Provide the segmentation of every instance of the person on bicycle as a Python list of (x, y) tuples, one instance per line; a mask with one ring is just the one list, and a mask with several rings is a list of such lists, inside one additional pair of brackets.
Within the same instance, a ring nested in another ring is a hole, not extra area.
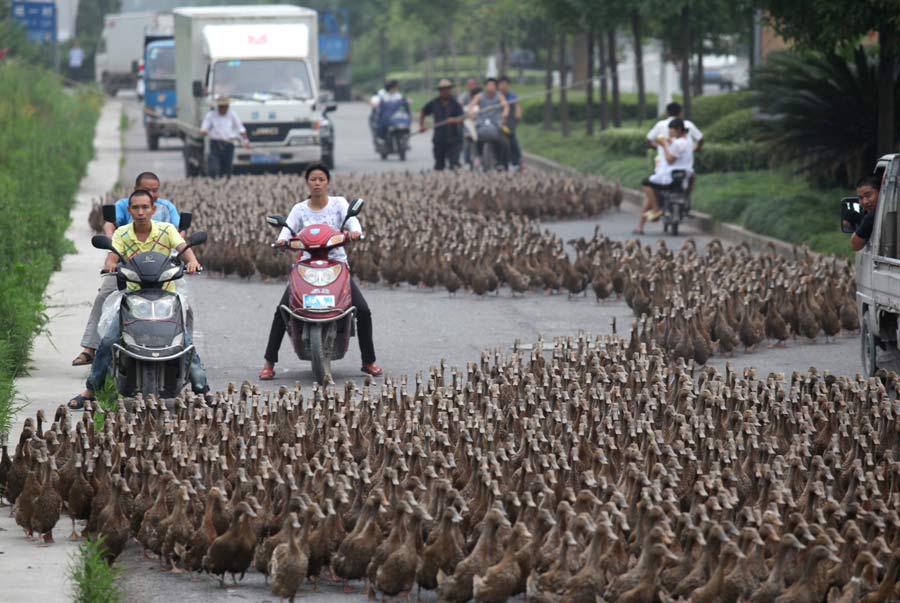
[(497, 166), (501, 168), (506, 165), (506, 151), (505, 138), (502, 134), (501, 126), (509, 114), (509, 106), (504, 96), (499, 92), (496, 79), (491, 77), (485, 80), (483, 91), (474, 96), (467, 107), (467, 112), (474, 115), (476, 125), (477, 143), (477, 157), (482, 157), (485, 143), (491, 144), (493, 148)]
[(657, 142), (661, 157), (657, 163), (654, 173), (642, 182), (645, 195), (645, 201), (637, 227), (633, 232), (637, 234), (643, 234), (643, 227), (646, 221), (657, 221), (664, 213), (660, 210), (657, 192), (672, 190), (673, 184), (672, 173), (677, 170), (684, 170), (689, 174), (693, 172), (693, 157), (694, 147), (687, 135), (684, 122), (679, 118), (675, 118), (669, 124), (668, 136), (659, 135)]

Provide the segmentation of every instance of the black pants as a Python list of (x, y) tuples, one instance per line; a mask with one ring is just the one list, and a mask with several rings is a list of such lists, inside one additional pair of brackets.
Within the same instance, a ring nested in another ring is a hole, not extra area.
[(509, 151), (509, 162), (512, 166), (521, 167), (521, 149), (514, 129), (508, 137)]
[[(354, 280), (351, 278), (351, 300), (356, 309), (357, 336), (363, 364), (370, 364), (376, 361), (373, 339), (373, 332), (371, 312), (364, 297)], [(278, 363), (278, 355), (286, 330), (286, 326), (280, 305), (289, 305), (289, 289), (286, 288), (273, 317), (265, 355), (265, 359), (273, 364)]]
[(478, 141), (476, 145), (478, 158), (482, 156), (484, 145), (489, 144), (493, 145), (495, 168), (498, 169), (505, 169), (507, 166), (509, 154), (506, 137), (502, 135), (496, 142), (490, 142)]
[(462, 140), (457, 138), (448, 140), (433, 140), (433, 153), (435, 161), (435, 165), (434, 169), (439, 171), (448, 167), (451, 169), (456, 169), (460, 167), (460, 155), (462, 148)]
[(216, 140), (211, 140), (208, 166), (209, 176), (214, 178), (224, 176), (231, 177), (235, 146), (233, 143)]

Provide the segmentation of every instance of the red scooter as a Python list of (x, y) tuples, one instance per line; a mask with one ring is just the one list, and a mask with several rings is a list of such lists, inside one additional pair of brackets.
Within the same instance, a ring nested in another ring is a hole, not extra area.
[[(361, 212), (364, 202), (359, 198), (350, 204), (340, 231), (325, 224), (310, 224), (297, 233), (288, 227), (286, 219), (279, 215), (267, 216), (267, 223), (274, 227), (289, 229), (292, 234), (287, 247), (299, 253), (290, 273), (288, 305), (280, 305), (291, 341), (298, 358), (311, 361), (314, 377), (322, 385), (331, 372), (330, 361), (343, 358), (349, 346), (350, 337), (355, 335), (355, 308), (351, 301), (350, 274), (345, 264), (329, 259), (329, 251), (346, 243), (349, 239), (343, 229), (347, 221)], [(309, 254), (308, 258), (302, 259), (304, 252)]]

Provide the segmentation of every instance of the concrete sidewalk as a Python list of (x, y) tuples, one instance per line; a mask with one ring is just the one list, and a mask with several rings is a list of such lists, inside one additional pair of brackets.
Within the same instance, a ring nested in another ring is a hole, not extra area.
[[(71, 367), (71, 361), (81, 348), (79, 344), (86, 320), (98, 286), (103, 254), (91, 246), (90, 239), (93, 233), (88, 225), (88, 216), (93, 202), (110, 190), (117, 181), (122, 150), (119, 123), (122, 107), (121, 102), (109, 99), (103, 108), (97, 127), (94, 142), (95, 157), (89, 164), (71, 213), (71, 224), (64, 235), (74, 243), (77, 253), (64, 257), (61, 270), (53, 275), (45, 293), (49, 323), (46, 330), (34, 340), (30, 375), (17, 380), (16, 387), (26, 406), (17, 416), (9, 437), (11, 449), (17, 442), (25, 419), (42, 409), (51, 421), (56, 408), (82, 389), (89, 367)], [(71, 591), (66, 576), (76, 545), (67, 540), (71, 524), (64, 512), (54, 532), (55, 545), (45, 547), (26, 541), (21, 530), (9, 515), (9, 506), (0, 510), (0, 574), (3, 578), (0, 588), (0, 601), (14, 603), (34, 601), (45, 603), (71, 601)], [(80, 411), (74, 417), (80, 420)]]

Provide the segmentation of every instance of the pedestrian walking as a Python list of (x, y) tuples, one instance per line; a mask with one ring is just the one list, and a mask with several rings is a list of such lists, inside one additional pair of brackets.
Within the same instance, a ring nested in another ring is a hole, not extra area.
[(514, 171), (521, 169), (521, 150), (516, 133), (517, 124), (521, 121), (522, 115), (522, 108), (517, 95), (510, 88), (510, 79), (503, 74), (498, 81), (498, 88), (501, 94), (505, 97), (510, 108), (509, 112), (505, 119), (504, 124), (505, 128), (504, 132), (507, 136), (509, 149), (509, 160), (510, 168)]
[(76, 39), (69, 50), (68, 55), (68, 75), (69, 79), (76, 82), (81, 80), (81, 71), (83, 66), (85, 55), (77, 39)]
[(432, 116), (434, 121), (433, 152), (435, 163), (434, 169), (440, 171), (446, 168), (455, 169), (460, 166), (460, 153), (462, 149), (462, 125), (464, 118), (463, 106), (453, 97), (453, 83), (447, 79), (441, 79), (437, 86), (438, 96), (430, 100), (422, 109), (420, 113), (419, 125), (421, 133), (427, 130), (425, 122), (427, 116)]
[(232, 169), (235, 145), (234, 140), (242, 140), (246, 149), (250, 147), (249, 139), (245, 128), (238, 116), (230, 109), (229, 97), (219, 96), (216, 99), (216, 107), (210, 110), (205, 117), (201, 125), (201, 134), (210, 137), (208, 168), (209, 175), (214, 178), (223, 176), (230, 177)]

